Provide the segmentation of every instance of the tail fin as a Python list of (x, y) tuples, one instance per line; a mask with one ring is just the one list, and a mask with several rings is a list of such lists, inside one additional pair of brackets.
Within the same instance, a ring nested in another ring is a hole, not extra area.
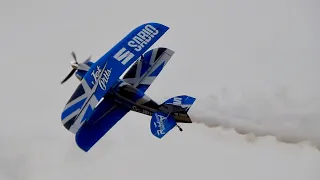
[(178, 127), (180, 131), (182, 131), (181, 127), (177, 125), (177, 122), (186, 123), (192, 123), (191, 119), (190, 118), (187, 114), (191, 106), (192, 106), (196, 99), (193, 97), (185, 95), (180, 95), (182, 96), (177, 96), (169, 99), (162, 104), (160, 108), (161, 112), (157, 112), (153, 113), (150, 125), (151, 130), (152, 134), (160, 139), (176, 126)]
[(150, 123), (150, 127), (152, 134), (160, 139), (165, 135), (177, 125), (176, 122), (173, 117), (167, 114), (160, 112), (155, 112), (154, 114), (153, 112), (152, 118)]

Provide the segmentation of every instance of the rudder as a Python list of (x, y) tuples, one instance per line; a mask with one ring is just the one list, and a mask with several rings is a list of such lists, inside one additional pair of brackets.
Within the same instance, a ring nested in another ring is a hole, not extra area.
[(160, 112), (155, 112), (154, 114), (153, 112), (152, 118), (150, 123), (150, 127), (152, 134), (156, 137), (160, 139), (164, 136), (170, 131), (177, 125), (176, 122), (173, 117), (167, 114)]

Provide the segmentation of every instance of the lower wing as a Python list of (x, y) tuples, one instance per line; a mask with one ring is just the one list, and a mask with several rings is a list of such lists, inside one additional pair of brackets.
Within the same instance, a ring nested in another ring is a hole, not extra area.
[(95, 111), (90, 119), (84, 123), (76, 134), (75, 136), (76, 142), (79, 148), (81, 148), (83, 151), (88, 152), (106, 133), (123, 117), (131, 110), (128, 108), (114, 104), (113, 100), (106, 97), (99, 105), (95, 110)]

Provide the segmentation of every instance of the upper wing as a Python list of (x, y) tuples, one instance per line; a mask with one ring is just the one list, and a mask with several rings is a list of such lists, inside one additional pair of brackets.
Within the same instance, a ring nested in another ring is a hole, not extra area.
[(141, 59), (135, 62), (135, 63), (125, 75), (123, 78), (124, 81), (136, 87), (140, 90), (144, 92), (146, 91), (168, 62), (175, 52), (171, 50), (170, 49), (161, 47), (162, 48), (157, 48), (150, 50), (144, 54), (144, 55), (143, 59)]
[(96, 106), (101, 99), (108, 91), (113, 84), (114, 84), (127, 68), (158, 40), (170, 28), (158, 23), (147, 23), (138, 27), (132, 31), (116, 45), (95, 63), (91, 65), (91, 66), (74, 93), (66, 105), (61, 116), (62, 122), (69, 131), (76, 133), (81, 126), (91, 115)]

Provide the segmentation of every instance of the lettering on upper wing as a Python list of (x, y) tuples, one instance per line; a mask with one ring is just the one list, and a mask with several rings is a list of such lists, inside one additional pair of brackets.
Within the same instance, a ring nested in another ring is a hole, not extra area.
[(129, 41), (128, 44), (129, 47), (133, 47), (135, 51), (141, 51), (143, 47), (149, 43), (159, 32), (156, 28), (149, 24), (145, 26), (141, 31), (137, 33), (137, 35), (132, 38), (133, 39)]
[(118, 51), (113, 57), (117, 60), (119, 61), (124, 65), (134, 57), (134, 54), (129, 51), (125, 48), (124, 47)]
[[(134, 48), (134, 50), (138, 52), (142, 50), (142, 48), (150, 42), (159, 32), (156, 28), (149, 24), (148, 24), (140, 31), (129, 41), (128, 42), (128, 46)], [(134, 56), (134, 54), (128, 50), (124, 47), (123, 47), (113, 56), (115, 59), (119, 61), (124, 65), (131, 60)]]
[[(102, 90), (106, 90), (106, 86), (107, 84), (112, 71), (112, 68), (106, 70), (104, 70), (102, 75), (98, 83), (99, 83), (99, 85)], [(94, 81), (90, 82), (94, 85), (97, 81), (102, 70), (101, 70), (100, 66), (97, 66), (97, 69), (92, 71), (91, 75), (93, 76), (94, 80)]]

